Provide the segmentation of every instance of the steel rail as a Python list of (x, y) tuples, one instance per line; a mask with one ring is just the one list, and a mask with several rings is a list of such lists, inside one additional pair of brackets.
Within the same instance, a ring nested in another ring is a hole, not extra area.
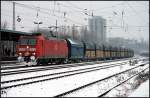
[[(73, 73), (65, 74), (67, 75), (58, 76), (50, 78), (40, 80), (32, 81), (24, 83), (22, 83), (14, 85), (9, 86), (1, 87), (1, 89), (5, 89), (14, 87), (24, 85), (35, 83), (44, 81), (56, 79), (66, 77), (75, 75), (83, 73), (91, 72), (94, 71), (108, 68), (113, 67), (119, 66), (123, 64), (126, 64), (124, 63), (116, 63), (120, 65), (112, 64), (112, 66), (108, 65), (102, 66), (98, 66), (100, 67), (99, 69), (97, 65), (97, 67), (88, 68), (86, 69), (82, 69), (71, 71), (66, 72), (58, 73), (53, 74), (53, 75), (65, 73), (79, 71), (81, 71), (81, 72)], [(35, 77), (31, 77), (30, 79), (33, 78), (42, 77), (44, 76), (39, 76)], [(5, 83), (9, 83), (9, 81), (5, 81), (0, 84)], [(18, 80), (12, 80), (11, 82), (17, 81)], [(18, 81), (23, 80), (25, 79), (19, 79)], [(82, 71), (80, 70), (84, 70), (86, 71)], [(24, 78), (27, 79), (29, 78)]]
[[(1, 72), (1, 76), (3, 76), (15, 74), (25, 73), (32, 72), (40, 71), (51, 70), (55, 69), (68, 68), (73, 67), (84, 66), (88, 66), (86, 65), (87, 63), (86, 61), (85, 63), (79, 64), (63, 65), (51, 66), (43, 66), (43, 68), (39, 67), (41, 68), (34, 68), (30, 69), (18, 70), (11, 71)], [(95, 62), (90, 64), (88, 63), (90, 65), (96, 64), (99, 64), (99, 62)], [(105, 61), (104, 63), (106, 63)], [(110, 60), (110, 62), (111, 62), (111, 61)], [(112, 62), (113, 62), (113, 61), (112, 60)]]
[[(51, 65), (58, 66), (55, 64), (49, 64), (45, 65), (39, 65), (33, 66), (29, 66), (23, 65), (25, 66), (18, 66), (10, 65), (14, 67), (5, 67), (1, 68), (1, 70), (5, 70), (14, 69), (25, 68), (29, 67), (33, 67), (46, 66), (50, 66), (48, 65), (53, 66)], [(124, 59), (120, 59), (108, 60), (104, 61), (104, 60), (98, 62), (106, 63), (104, 62), (109, 62), (118, 61), (132, 59), (130, 58), (125, 58)], [(95, 61), (90, 62), (92, 61), (87, 61), (89, 62), (85, 62), (75, 63), (69, 63), (70, 64), (74, 64), (87, 63), (93, 63)], [(68, 63), (66, 64), (64, 64), (62, 65), (67, 65)], [(6, 65), (1, 65), (4, 66), (8, 66)], [(58, 65), (60, 65), (59, 63)], [(18, 62), (18, 64), (19, 64), (19, 63)]]
[(126, 70), (112, 75), (99, 80), (89, 83), (85, 85), (79, 87), (71, 90), (58, 95), (54, 96), (55, 97), (62, 97), (63, 96), (71, 93), (81, 89), (91, 85), (102, 81), (110, 78), (115, 76), (129, 71), (142, 66), (146, 64), (148, 63), (146, 63), (144, 64), (142, 64), (132, 68)]

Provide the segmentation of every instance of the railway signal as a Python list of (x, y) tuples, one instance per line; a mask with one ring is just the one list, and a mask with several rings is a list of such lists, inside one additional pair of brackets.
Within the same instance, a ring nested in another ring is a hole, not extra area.
[(20, 16), (17, 16), (17, 21), (20, 22), (21, 20)]

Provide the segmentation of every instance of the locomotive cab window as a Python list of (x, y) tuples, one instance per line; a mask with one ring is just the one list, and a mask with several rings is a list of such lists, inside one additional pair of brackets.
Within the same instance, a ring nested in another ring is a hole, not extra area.
[(36, 44), (36, 40), (34, 39), (29, 39), (28, 41), (28, 45), (35, 45)]
[(20, 44), (23, 45), (35, 45), (36, 43), (36, 39), (30, 38), (22, 38), (24, 39), (20, 39)]

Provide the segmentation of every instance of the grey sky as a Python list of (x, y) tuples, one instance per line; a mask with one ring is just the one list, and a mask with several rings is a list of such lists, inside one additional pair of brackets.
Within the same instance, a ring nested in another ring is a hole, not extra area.
[[(80, 26), (83, 25), (87, 25), (87, 21), (86, 18), (90, 18), (92, 16), (88, 16), (84, 14), (85, 10), (83, 9), (87, 9), (87, 14), (91, 15), (93, 11), (93, 15), (97, 16), (101, 16), (106, 19), (107, 23), (107, 37), (121, 37), (133, 39), (141, 39), (148, 40), (149, 38), (149, 2), (147, 1), (55, 1), (57, 2), (51, 1), (16, 1), (14, 2), (24, 4), (26, 5), (38, 7), (42, 8), (39, 13), (39, 18), (37, 19), (36, 17), (37, 13), (36, 9), (31, 9), (18, 4), (16, 6), (16, 17), (19, 15), (22, 20), (20, 21), (22, 22), (16, 22), (16, 26), (17, 30), (24, 31), (28, 31), (31, 29), (36, 28), (36, 25), (32, 23), (35, 21), (41, 21), (44, 23), (39, 27), (45, 28), (49, 27), (47, 26), (55, 25), (56, 18), (58, 21), (58, 25), (71, 25), (75, 24)], [(6, 20), (9, 24), (9, 28), (12, 29), (12, 2), (8, 1), (1, 1), (1, 18), (2, 22)], [(63, 20), (66, 20), (63, 15), (65, 11), (67, 20), (66, 22)], [(122, 14), (123, 12), (123, 16), (122, 18)], [(25, 28), (20, 28), (23, 27)]]

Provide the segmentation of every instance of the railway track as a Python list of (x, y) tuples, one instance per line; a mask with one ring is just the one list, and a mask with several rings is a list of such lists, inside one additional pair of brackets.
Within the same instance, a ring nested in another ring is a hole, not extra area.
[[(46, 66), (58, 66), (55, 64), (50, 64), (44, 65), (30, 66), (23, 65), (22, 63), (15, 63), (13, 64), (6, 65), (6, 64), (3, 65), (2, 63), (1, 68), (1, 70), (6, 70), (17, 69), (22, 68), (33, 67)], [(104, 63), (109, 62), (118, 61), (132, 59), (130, 58), (125, 58), (123, 59), (117, 59), (113, 60), (101, 61), (97, 61), (100, 62)], [(91, 62), (81, 62), (84, 63), (88, 63), (86, 64), (93, 63), (93, 61)], [(81, 64), (79, 63), (68, 63), (71, 64)], [(66, 65), (68, 64), (64, 64), (62, 65)], [(94, 60), (94, 62), (95, 62), (95, 61)], [(20, 64), (22, 65), (19, 65)], [(17, 66), (16, 67), (16, 65), (17, 65)], [(8, 66), (9, 66), (9, 67), (8, 68)]]
[[(98, 61), (99, 62), (89, 62), (81, 63), (71, 64), (57, 65), (53, 66), (49, 66), (35, 67), (37, 68), (33, 67), (28, 69), (24, 69), (18, 70), (19, 69), (15, 70), (9, 71), (2, 70), (1, 72), (1, 76), (11, 75), (16, 74), (24, 73), (33, 72), (42, 71), (51, 70), (65, 68), (75, 67), (82, 66), (87, 66), (87, 64), (90, 65), (103, 63), (107, 63), (107, 60), (106, 62), (102, 62)], [(108, 62), (112, 62), (114, 61), (110, 61)]]
[(1, 61), (1, 64), (6, 64), (17, 63), (19, 61)]
[[(90, 83), (76, 88), (63, 93), (59, 94), (53, 97), (68, 97), (69, 95), (70, 94), (81, 91), (82, 90), (89, 87), (94, 85), (105, 80), (107, 80), (118, 75), (124, 74), (132, 70), (134, 70), (141, 67), (142, 66), (147, 64), (149, 63), (144, 63), (146, 64), (142, 64), (137, 66), (124, 71), (114, 74), (110, 76), (104, 78)], [(137, 73), (136, 73), (133, 75), (129, 77), (123, 81), (122, 81), (119, 83), (113, 86), (105, 91), (101, 92), (98, 96), (98, 97), (102, 97), (113, 89), (121, 85), (130, 79), (136, 76), (145, 70), (149, 68), (150, 67), (148, 67), (144, 69)]]
[[(57, 64), (46, 64), (48, 65), (44, 65), (30, 66), (23, 65), (21, 66), (12, 66), (11, 64), (11, 67), (4, 67), (0, 69), (3, 70), (8, 70), (15, 69), (28, 68), (33, 67), (33, 68), (37, 67), (41, 67), (52, 66), (59, 66), (61, 64), (57, 65), (59, 64), (55, 65)], [(83, 62), (81, 63), (72, 63), (62, 64), (64, 65), (77, 64), (87, 63), (88, 64), (93, 63), (91, 62)], [(102, 62), (101, 60), (100, 62)], [(5, 66), (4, 64), (3, 66)], [(8, 64), (8, 66), (9, 66), (9, 65)]]
[(106, 91), (97, 97), (102, 97), (108, 93), (112, 90), (126, 82), (131, 79), (137, 76), (144, 71), (148, 69), (149, 69), (149, 67), (144, 69), (143, 70), (136, 74), (132, 76), (118, 84), (113, 86), (113, 87)]
[(110, 66), (110, 64), (93, 67), (79, 69), (77, 70), (67, 71), (56, 73), (49, 74), (37, 76), (24, 78), (12, 80), (5, 81), (1, 81), (1, 89), (5, 89), (14, 87), (24, 85), (35, 83), (44, 81), (56, 79), (66, 77), (75, 75), (85, 73), (99, 70), (104, 69), (105, 69), (109, 68), (123, 65), (129, 62), (121, 62), (123, 63), (111, 64)]

